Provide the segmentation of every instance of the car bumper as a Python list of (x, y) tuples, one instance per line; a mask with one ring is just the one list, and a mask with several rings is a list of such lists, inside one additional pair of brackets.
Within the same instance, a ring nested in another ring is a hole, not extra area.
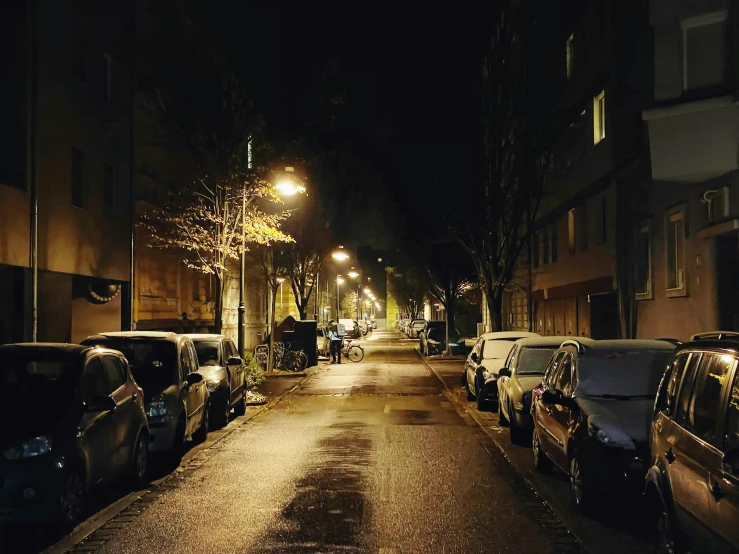
[(628, 495), (643, 493), (645, 477), (649, 466), (649, 457), (647, 453), (636, 450), (604, 446), (594, 440), (589, 440), (579, 448), (583, 456), (583, 465), (590, 468), (593, 483), (602, 492), (611, 494)]
[(529, 410), (518, 410), (514, 408), (512, 416), (515, 420), (516, 426), (520, 428), (525, 429), (533, 430), (534, 426), (533, 419)]
[(486, 379), (484, 383), (480, 388), (479, 394), (481, 395), (482, 400), (487, 401), (497, 402), (498, 398), (498, 382), (497, 377), (493, 379)]
[(153, 419), (149, 419), (150, 439), (148, 450), (153, 453), (164, 452), (170, 451), (174, 447), (175, 441), (175, 435), (177, 427), (177, 420), (169, 416), (161, 420)]
[(60, 505), (59, 501), (62, 490), (65, 475), (66, 459), (49, 454), (21, 460), (5, 460), (0, 463), (0, 521), (4, 522), (17, 521), (48, 521), (58, 519)]
[(210, 406), (209, 410), (211, 416), (216, 413), (221, 412), (226, 402), (230, 402), (230, 391), (228, 385), (220, 384), (214, 391), (210, 392)]

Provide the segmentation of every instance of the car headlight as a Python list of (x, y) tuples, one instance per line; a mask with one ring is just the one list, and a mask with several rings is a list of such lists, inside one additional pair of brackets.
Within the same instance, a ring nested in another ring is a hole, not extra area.
[(3, 456), (8, 459), (13, 459), (13, 460), (38, 456), (48, 453), (51, 449), (52, 445), (51, 437), (44, 435), (25, 440), (8, 448), (3, 452)]
[(218, 388), (219, 386), (219, 382), (215, 381), (213, 382), (209, 382), (207, 385), (208, 391), (211, 393), (215, 392)]
[(156, 400), (151, 402), (147, 410), (147, 415), (149, 418), (158, 417), (162, 417), (167, 415), (168, 411), (166, 403), (162, 400)]
[(590, 436), (593, 437), (600, 442), (607, 445), (611, 442), (611, 439), (603, 430), (591, 425), (588, 429)]

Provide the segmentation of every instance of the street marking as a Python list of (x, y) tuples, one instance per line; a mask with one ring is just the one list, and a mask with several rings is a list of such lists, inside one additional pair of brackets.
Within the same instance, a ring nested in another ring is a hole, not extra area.
[(391, 411), (391, 406), (390, 404), (386, 404), (384, 408), (384, 413), (387, 414)]

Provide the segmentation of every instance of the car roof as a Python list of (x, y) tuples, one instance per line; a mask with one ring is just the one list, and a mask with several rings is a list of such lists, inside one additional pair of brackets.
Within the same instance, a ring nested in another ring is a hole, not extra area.
[(203, 340), (211, 340), (228, 339), (231, 337), (221, 334), (194, 333), (183, 334), (194, 341)]
[[(88, 354), (97, 350), (92, 346), (63, 343), (14, 343), (0, 346), (0, 355), (8, 356), (17, 355), (21, 355), (25, 356), (35, 354), (59, 358), (61, 361), (70, 362), (77, 362)], [(113, 350), (112, 353), (121, 354)], [(104, 349), (106, 352), (110, 349)]]
[(504, 332), (488, 332), (481, 335), (477, 338), (483, 338), (481, 339), (486, 340), (508, 339), (515, 338), (517, 339), (531, 337), (537, 337), (541, 336), (537, 333), (521, 331), (506, 331)]
[(617, 351), (621, 352), (630, 351), (651, 351), (656, 350), (673, 351), (677, 346), (670, 342), (662, 340), (640, 339), (617, 339), (597, 340), (581, 337), (576, 339), (570, 339), (561, 345), (561, 348), (573, 347), (577, 347), (580, 355), (591, 355), (596, 356), (610, 352)]
[(109, 332), (99, 333), (86, 338), (85, 341), (93, 340), (114, 339), (154, 339), (175, 342), (180, 335), (173, 332), (149, 331), (122, 331), (118, 332)]
[(537, 337), (527, 337), (516, 340), (515, 343), (521, 347), (553, 347), (557, 348), (564, 342), (572, 338), (568, 336), (541, 336)]

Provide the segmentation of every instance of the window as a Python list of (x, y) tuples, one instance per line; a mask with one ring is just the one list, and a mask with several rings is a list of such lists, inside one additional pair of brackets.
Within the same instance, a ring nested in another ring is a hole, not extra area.
[(193, 371), (193, 368), (187, 343), (183, 342), (181, 345), (180, 356), (180, 360), (182, 380), (186, 382), (187, 375)]
[(564, 352), (559, 352), (551, 361), (548, 369), (547, 370), (547, 374), (544, 379), (550, 388), (555, 388), (557, 382), (559, 377), (559, 371), (563, 365), (561, 362), (566, 353)]
[(605, 138), (606, 134), (606, 122), (605, 99), (605, 93), (603, 90), (601, 93), (594, 97), (593, 104), (593, 118), (594, 140), (594, 144), (597, 144)]
[(642, 299), (651, 298), (652, 289), (651, 284), (651, 229), (649, 224), (645, 223), (638, 228), (635, 235), (634, 256), (635, 284), (635, 292), (637, 299), (642, 296)]
[(568, 38), (566, 42), (566, 76), (568, 80), (572, 77), (573, 72), (574, 52), (574, 34), (571, 34)]
[(683, 378), (679, 388), (678, 399), (676, 404), (674, 421), (679, 425), (684, 426), (686, 425), (689, 403), (696, 372), (703, 354), (694, 352), (691, 356), (685, 370)]
[(112, 356), (103, 356), (102, 361), (105, 372), (107, 376), (111, 393), (124, 385), (126, 381), (126, 377), (122, 367), (118, 359)]
[(681, 23), (683, 44), (683, 80), (684, 90), (693, 90), (720, 84), (724, 82), (726, 67), (726, 33), (727, 11), (722, 11), (685, 20)]
[(82, 208), (84, 207), (85, 194), (84, 171), (84, 153), (77, 148), (73, 147), (71, 157), (71, 201), (72, 205)]
[(550, 249), (549, 234), (549, 230), (548, 226), (544, 226), (542, 233), (543, 258), (543, 265), (550, 263)]
[(588, 247), (588, 229), (587, 208), (587, 204), (583, 203), (577, 210), (578, 219), (577, 223), (579, 239), (579, 245), (581, 251), (586, 251)]
[(667, 383), (663, 384), (665, 388), (665, 397), (662, 401), (663, 405), (662, 411), (669, 416), (674, 412), (676, 399), (679, 385), (690, 355), (689, 353), (683, 353), (676, 357), (667, 376)]
[(728, 399), (727, 416), (726, 426), (724, 435), (725, 441), (722, 452), (727, 453), (739, 449), (739, 373), (736, 373)]
[(685, 429), (699, 438), (711, 444), (717, 445), (716, 429), (717, 417), (723, 384), (735, 362), (734, 356), (729, 355), (714, 353), (704, 355), (696, 376)]
[(99, 358), (95, 357), (86, 364), (83, 374), (82, 385), (82, 398), (84, 403), (89, 403), (101, 397), (108, 396), (108, 386), (103, 368)]
[(576, 249), (575, 244), (575, 210), (571, 209), (568, 213), (568, 240), (569, 252), (571, 255), (575, 254)]
[(105, 177), (104, 204), (109, 214), (115, 213), (117, 209), (116, 202), (116, 197), (118, 190), (118, 176), (114, 168), (110, 165), (106, 164), (104, 169)]
[(570, 396), (572, 392), (572, 368), (573, 360), (571, 354), (567, 354), (561, 363), (562, 369), (558, 376), (557, 381), (556, 388), (560, 390), (564, 395)]
[(72, 31), (72, 58), (71, 63), (73, 75), (79, 79), (85, 81), (87, 76), (86, 67), (87, 47), (86, 30), (84, 26), (79, 22), (75, 22)]
[(556, 222), (551, 225), (550, 233), (551, 237), (551, 259), (552, 263), (557, 262), (558, 258), (558, 227)]
[(515, 368), (515, 359), (519, 349), (519, 345), (514, 345), (513, 349), (510, 352), (505, 363), (504, 362), (504, 367), (509, 368), (512, 372)]
[(228, 361), (229, 358), (233, 357), (238, 356), (237, 349), (231, 340), (226, 340), (224, 344), (226, 351), (226, 360), (224, 361)]
[(666, 239), (667, 286), (668, 291), (677, 291), (684, 290), (685, 286), (684, 245), (684, 214), (681, 212), (669, 216), (667, 220)]

